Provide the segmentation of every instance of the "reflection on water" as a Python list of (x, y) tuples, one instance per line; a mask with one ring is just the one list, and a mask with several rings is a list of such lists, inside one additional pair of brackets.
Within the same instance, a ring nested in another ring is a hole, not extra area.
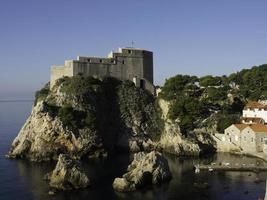
[[(8, 149), (11, 141), (13, 140), (30, 111), (31, 107), (31, 103), (27, 102), (15, 103), (0, 103), (0, 185), (0, 199), (36, 199), (40, 200), (45, 199), (54, 199), (58, 200), (69, 199), (135, 199), (150, 200), (159, 199), (193, 199), (200, 200), (204, 199), (221, 200), (239, 200), (237, 199), (247, 200), (258, 199), (259, 196), (264, 196), (265, 190), (265, 182), (255, 182), (255, 180), (266, 180), (267, 173), (237, 172), (202, 172), (195, 174), (193, 168), (195, 164), (202, 163), (221, 162), (255, 164), (259, 160), (254, 158), (246, 158), (239, 156), (235, 156), (228, 154), (218, 154), (212, 157), (199, 159), (179, 158), (173, 156), (167, 155), (170, 168), (173, 174), (173, 179), (168, 183), (158, 186), (152, 186), (140, 191), (129, 193), (115, 193), (112, 188), (112, 183), (115, 177), (121, 176), (125, 171), (129, 163), (132, 158), (126, 155), (121, 155), (106, 159), (107, 160), (93, 161), (83, 163), (83, 167), (91, 180), (92, 186), (86, 189), (73, 192), (61, 192), (54, 196), (48, 196), (48, 184), (42, 179), (45, 174), (53, 169), (55, 163), (32, 163), (20, 160), (9, 160), (3, 157)], [(204, 183), (206, 187), (196, 187)]]

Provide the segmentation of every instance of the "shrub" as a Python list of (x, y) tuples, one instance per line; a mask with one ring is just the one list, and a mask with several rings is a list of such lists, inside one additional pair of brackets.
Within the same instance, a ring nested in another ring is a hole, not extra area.
[(220, 113), (218, 116), (217, 122), (218, 120), (217, 127), (217, 131), (221, 133), (223, 133), (225, 129), (231, 125), (231, 124), (238, 123), (240, 119), (240, 115), (236, 114)]
[(68, 106), (63, 106), (65, 107), (61, 107), (58, 112), (58, 116), (62, 122), (64, 124), (62, 125), (69, 126), (76, 126), (74, 118), (74, 111), (72, 107)]
[(35, 93), (35, 98), (34, 105), (36, 105), (38, 101), (45, 100), (48, 95), (50, 90), (49, 89), (49, 84), (46, 84), (43, 88)]

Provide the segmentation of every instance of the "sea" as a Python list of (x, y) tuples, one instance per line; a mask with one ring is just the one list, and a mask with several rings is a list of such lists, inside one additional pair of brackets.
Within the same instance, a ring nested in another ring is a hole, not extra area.
[(81, 164), (91, 180), (91, 186), (85, 189), (75, 191), (63, 192), (59, 192), (52, 196), (48, 194), (49, 190), (48, 183), (43, 179), (44, 175), (52, 170), (55, 166), (55, 162), (41, 163), (32, 163), (25, 160), (7, 159), (5, 156), (10, 148), (12, 142), (25, 122), (31, 111), (33, 101), (0, 101), (0, 200), (32, 200), (30, 199), (41, 200), (52, 199), (59, 200), (68, 199), (72, 200), (77, 199), (103, 200), (107, 199), (134, 200), (161, 200), (165, 199), (172, 200), (178, 199), (189, 200), (256, 200), (265, 196), (267, 173), (239, 172), (206, 172), (202, 171), (196, 175), (193, 168), (194, 164), (208, 164), (214, 162), (222, 162), (252, 164), (258, 162), (262, 165), (266, 165), (261, 160), (223, 153), (208, 156), (200, 158), (181, 158), (171, 155), (165, 155), (168, 161), (173, 177), (169, 183), (165, 183), (161, 185), (151, 186), (134, 192), (126, 193), (121, 193), (115, 192), (112, 188), (112, 183), (115, 177), (120, 177), (126, 170), (128, 165), (131, 161), (133, 155), (122, 154), (102, 160), (89, 161)]

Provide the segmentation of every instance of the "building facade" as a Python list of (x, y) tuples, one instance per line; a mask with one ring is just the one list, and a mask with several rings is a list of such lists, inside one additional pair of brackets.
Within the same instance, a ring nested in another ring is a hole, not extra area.
[(230, 142), (240, 148), (242, 151), (254, 153), (255, 152), (265, 152), (266, 154), (267, 140), (267, 126), (262, 124), (234, 124), (225, 129), (224, 136), (222, 136), (222, 141), (227, 142), (225, 141)]
[[(259, 102), (253, 101), (249, 101), (251, 102), (248, 102), (246, 106), (245, 106), (243, 110), (243, 114), (242, 114), (244, 122), (242, 123), (249, 123), (251, 120), (251, 123), (267, 123), (267, 109), (266, 105), (263, 104)], [(262, 118), (263, 122), (259, 122)]]
[(242, 116), (240, 120), (241, 124), (233, 124), (224, 130), (224, 134), (220, 137), (222, 142), (229, 146), (229, 144), (234, 145), (244, 152), (252, 152), (250, 153), (262, 152), (267, 153), (267, 109), (266, 105), (259, 102), (253, 101), (249, 101), (246, 105), (243, 110)]
[(56, 80), (65, 76), (71, 77), (76, 75), (81, 74), (85, 76), (92, 76), (97, 78), (112, 77), (116, 78), (120, 80), (129, 80), (134, 82), (136, 86), (145, 89), (149, 91), (153, 94), (155, 94), (155, 89), (153, 83), (153, 52), (145, 50), (133, 48), (119, 48), (118, 52), (111, 52), (106, 58), (78, 56), (76, 60), (67, 60), (63, 66), (52, 66), (51, 71), (50, 86), (53, 87), (56, 82)]

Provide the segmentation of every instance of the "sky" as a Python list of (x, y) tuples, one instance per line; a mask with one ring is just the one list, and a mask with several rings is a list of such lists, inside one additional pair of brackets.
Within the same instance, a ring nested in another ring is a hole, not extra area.
[(207, 75), (226, 75), (256, 65), (267, 63), (267, 0), (261, 0), (165, 0), (83, 0), (0, 0), (0, 99), (23, 99), (32, 98), (36, 90), (41, 88), (49, 79), (51, 65), (62, 65), (66, 59), (75, 59), (77, 55), (100, 56), (105, 57), (111, 50), (115, 50), (119, 47), (131, 46), (131, 42), (134, 41), (134, 47), (154, 51), (154, 79), (156, 85), (163, 85), (166, 78), (179, 74), (187, 74), (200, 76)]

